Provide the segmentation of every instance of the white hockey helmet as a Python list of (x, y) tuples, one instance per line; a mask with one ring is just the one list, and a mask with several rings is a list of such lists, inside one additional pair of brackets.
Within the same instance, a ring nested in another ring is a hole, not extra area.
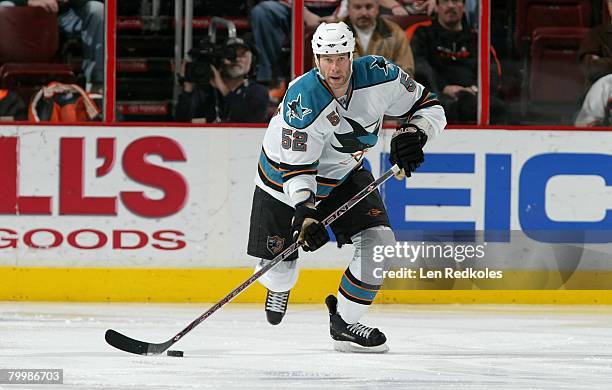
[(316, 65), (319, 67), (318, 55), (323, 54), (334, 54), (349, 53), (349, 57), (352, 62), (355, 46), (355, 39), (353, 33), (347, 25), (343, 22), (336, 23), (321, 23), (317, 28), (313, 36), (311, 43)]

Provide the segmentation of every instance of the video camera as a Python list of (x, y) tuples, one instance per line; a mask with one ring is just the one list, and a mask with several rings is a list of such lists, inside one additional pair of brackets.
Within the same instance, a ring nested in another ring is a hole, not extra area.
[(188, 51), (193, 61), (186, 64), (185, 73), (185, 80), (191, 82), (199, 84), (207, 83), (211, 80), (212, 74), (211, 65), (215, 66), (218, 70), (221, 67), (224, 59), (232, 61), (236, 59), (236, 50), (235, 46), (228, 46), (225, 44), (217, 44), (206, 41), (201, 41), (199, 46)]
[[(201, 40), (196, 47), (192, 48), (188, 53), (192, 61), (186, 64), (185, 75), (185, 81), (201, 84), (207, 83), (211, 80), (212, 74), (211, 65), (220, 70), (223, 65), (224, 60), (234, 61), (237, 56), (236, 48), (240, 46), (248, 48), (251, 52), (255, 52), (253, 48), (240, 38), (236, 37), (236, 29), (234, 23), (228, 20), (217, 17), (213, 17), (209, 25), (208, 36)], [(228, 32), (227, 38), (221, 43), (217, 43), (216, 28), (218, 24), (224, 25)]]

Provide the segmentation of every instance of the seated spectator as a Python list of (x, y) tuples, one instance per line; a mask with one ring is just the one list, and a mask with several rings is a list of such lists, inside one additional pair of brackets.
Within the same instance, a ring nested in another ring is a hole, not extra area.
[[(431, 24), (417, 28), (411, 42), (416, 64), (416, 79), (437, 95), (445, 110), (448, 121), (458, 123), (475, 122), (477, 118), (478, 94), (478, 34), (469, 28), (463, 17), (464, 11), (464, 0), (437, 0), (437, 18), (432, 20)], [(499, 123), (504, 120), (505, 110), (503, 102), (494, 95), (499, 78), (496, 67), (491, 66), (492, 85), (490, 100), (491, 120)]]
[[(588, 34), (581, 44), (579, 52), (579, 59), (584, 67), (587, 87), (591, 85), (600, 78), (608, 74), (612, 73), (612, 23), (606, 23), (593, 28)], [(608, 11), (612, 17), (612, 0), (607, 0)]]
[(223, 58), (218, 68), (211, 64), (203, 64), (203, 66), (210, 66), (211, 71), (209, 80), (193, 80), (195, 72), (189, 71), (191, 65), (182, 66), (181, 75), (183, 79), (183, 90), (178, 99), (175, 118), (179, 122), (191, 122), (198, 118), (205, 123), (224, 122), (235, 122), (250, 123), (265, 122), (268, 116), (267, 111), (269, 99), (267, 89), (263, 86), (249, 80), (248, 76), (252, 74), (253, 58), (253, 49), (242, 38), (230, 38), (226, 44), (229, 51), (236, 54), (231, 58)]
[(101, 1), (90, 0), (0, 0), (0, 6), (19, 6), (40, 7), (49, 12), (58, 13), (58, 25), (62, 31), (69, 33), (79, 33), (83, 46), (84, 57), (82, 67), (87, 83), (87, 90), (101, 91), (104, 79), (104, 5)]
[(577, 116), (575, 123), (576, 126), (590, 127), (601, 126), (611, 126), (612, 100), (612, 73), (597, 80), (590, 88), (583, 103), (582, 107)]
[(27, 119), (27, 111), (26, 106), (23, 100), (19, 95), (14, 92), (7, 89), (0, 89), (0, 121), (18, 121)]
[(409, 43), (403, 30), (395, 23), (381, 18), (379, 14), (380, 9), (378, 0), (348, 0), (348, 19), (346, 22), (352, 30), (356, 32), (356, 46), (355, 59), (365, 55), (380, 55), (392, 61), (409, 74), (414, 76), (414, 61), (412, 51)]
[[(251, 11), (251, 24), (259, 57), (257, 80), (268, 85), (273, 84), (274, 79), (288, 77), (278, 69), (278, 63), (282, 50), (283, 44), (288, 41), (291, 30), (291, 0), (277, 1), (269, 0), (260, 2)], [(340, 0), (317, 1), (311, 0), (304, 0), (305, 6), (303, 16), (306, 28), (314, 30), (321, 22), (332, 22), (345, 15), (337, 14), (340, 10)]]

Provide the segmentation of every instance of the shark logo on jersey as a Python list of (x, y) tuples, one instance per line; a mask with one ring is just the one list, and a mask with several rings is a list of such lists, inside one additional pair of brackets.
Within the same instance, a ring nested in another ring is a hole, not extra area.
[(294, 118), (301, 120), (308, 114), (312, 113), (311, 108), (303, 107), (301, 101), (301, 94), (298, 94), (297, 98), (287, 104), (288, 110), (287, 115), (289, 118), (289, 122), (291, 122), (291, 119)]
[[(380, 126), (380, 119), (364, 128), (356, 121), (347, 117), (343, 117), (349, 124), (352, 127), (353, 131), (348, 133), (342, 133), (342, 134), (334, 132), (334, 134), (341, 146), (339, 147), (331, 145), (338, 152), (351, 154), (356, 153), (360, 153), (372, 147), (377, 143)], [(373, 128), (372, 132), (367, 131), (368, 128)]]
[(388, 62), (384, 57), (374, 56), (375, 60), (371, 63), (370, 68), (371, 69), (376, 68), (380, 69), (384, 71), (385, 75), (388, 75), (389, 68), (393, 66), (393, 64)]

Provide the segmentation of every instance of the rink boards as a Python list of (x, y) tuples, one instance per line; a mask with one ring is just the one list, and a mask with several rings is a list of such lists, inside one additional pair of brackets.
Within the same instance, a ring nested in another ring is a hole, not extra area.
[[(255, 260), (245, 255), (253, 184), (264, 128), (203, 128), (2, 126), (0, 142), (0, 279), (0, 299), (33, 300), (138, 301), (214, 301), (246, 279)], [(612, 303), (608, 289), (612, 284), (612, 266), (609, 260), (612, 224), (612, 133), (603, 131), (483, 130), (447, 130), (444, 135), (428, 144), (425, 165), (409, 182), (389, 181), (382, 190), (392, 224), (400, 241), (419, 229), (474, 231), (486, 237), (490, 247), (515, 253), (488, 266), (505, 271), (505, 282), (460, 280), (410, 281), (400, 289), (382, 291), (378, 299), (387, 302), (465, 302)], [(336, 290), (342, 269), (352, 256), (352, 248), (330, 245), (302, 259), (302, 275), (291, 299), (303, 302), (320, 301), (325, 295)], [(561, 258), (549, 249), (567, 242), (553, 242), (537, 233), (557, 230), (588, 231), (578, 256)], [(388, 165), (386, 152), (390, 134), (386, 131), (365, 157), (375, 176)], [(517, 233), (531, 242), (529, 256), (514, 251), (513, 238)], [(236, 298), (243, 302), (260, 301), (265, 294), (257, 285)]]

